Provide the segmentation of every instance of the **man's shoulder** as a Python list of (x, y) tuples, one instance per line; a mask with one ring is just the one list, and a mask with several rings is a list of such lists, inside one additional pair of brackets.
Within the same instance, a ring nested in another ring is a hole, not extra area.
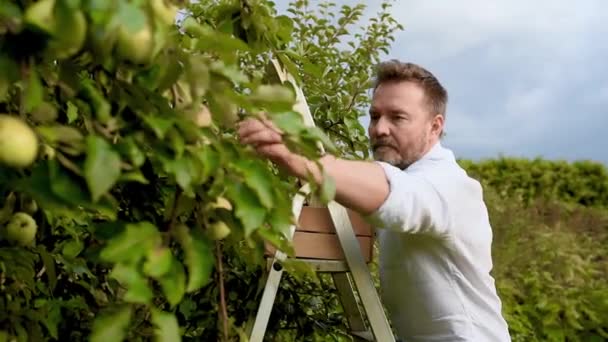
[(483, 190), (481, 183), (476, 179), (470, 176), (467, 172), (457, 161), (449, 149), (443, 149), (451, 153), (436, 154), (433, 158), (423, 159), (404, 171), (408, 173), (424, 179), (432, 184), (440, 192), (452, 190), (462, 195), (469, 194), (481, 198)]

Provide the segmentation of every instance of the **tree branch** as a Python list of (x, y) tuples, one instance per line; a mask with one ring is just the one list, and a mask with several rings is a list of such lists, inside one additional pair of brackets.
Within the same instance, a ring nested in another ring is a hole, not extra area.
[(177, 220), (177, 212), (179, 201), (180, 198), (182, 193), (182, 189), (178, 186), (175, 193), (170, 215), (170, 220), (169, 218), (167, 229), (168, 231), (172, 231), (174, 227)]
[(219, 313), (220, 319), (223, 324), (223, 341), (227, 342), (229, 334), (228, 323), (228, 317), (226, 300), (223, 273), (222, 252), (221, 247), (221, 243), (218, 239), (216, 242), (216, 256), (217, 262), (218, 278), (220, 293), (220, 308)]

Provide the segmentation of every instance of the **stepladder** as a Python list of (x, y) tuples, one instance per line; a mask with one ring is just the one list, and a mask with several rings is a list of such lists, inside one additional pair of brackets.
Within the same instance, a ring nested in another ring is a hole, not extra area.
[[(346, 208), (335, 201), (330, 201), (326, 206), (310, 196), (310, 186), (306, 183), (293, 198), (292, 211), (296, 223), (291, 226), (286, 236), (293, 245), (296, 259), (310, 266), (315, 272), (330, 273), (349, 327), (349, 332), (354, 341), (372, 341), (393, 342), (395, 339), (368, 266), (373, 258), (374, 233), (370, 226), (355, 212)], [(263, 342), (284, 270), (282, 264), (287, 258), (285, 253), (271, 247), (266, 249), (267, 265), (264, 275), (262, 295), (258, 306), (249, 321), (248, 328), (249, 342)], [(284, 83), (289, 81), (296, 92), (296, 103), (293, 109), (300, 113), (306, 125), (315, 125), (302, 90), (296, 83), (292, 75), (285, 71), (277, 60), (273, 59), (271, 63), (278, 80)]]

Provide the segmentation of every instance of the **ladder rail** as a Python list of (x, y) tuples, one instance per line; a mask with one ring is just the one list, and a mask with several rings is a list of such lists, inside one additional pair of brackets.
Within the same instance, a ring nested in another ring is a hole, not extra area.
[[(266, 285), (263, 292), (261, 301), (257, 311), (255, 322), (251, 328), (250, 342), (262, 342), (267, 327), (282, 275), (283, 269), (279, 263), (287, 258), (285, 253), (277, 249), (274, 254), (269, 273), (266, 280)], [(299, 216), (305, 201), (305, 194), (310, 193), (310, 186), (306, 183), (295, 196), (292, 203), (292, 212), (295, 218)], [(296, 225), (291, 225), (288, 231), (287, 237), (291, 242), (296, 229)]]

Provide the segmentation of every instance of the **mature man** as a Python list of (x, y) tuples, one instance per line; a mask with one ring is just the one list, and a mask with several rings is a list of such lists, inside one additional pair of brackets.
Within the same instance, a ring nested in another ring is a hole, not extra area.
[[(406, 342), (423, 341), (450, 341), (499, 342), (510, 341), (507, 325), (501, 314), (501, 302), (496, 292), (493, 278), (490, 274), (492, 267), (491, 247), (492, 232), (480, 184), (468, 176), (457, 163), (452, 152), (442, 146), (440, 140), (443, 133), (447, 98), (447, 92), (431, 73), (418, 65), (393, 60), (381, 64), (378, 69), (370, 113), (369, 135), (375, 161), (350, 161), (328, 155), (320, 159), (324, 169), (337, 183), (336, 201), (364, 215), (377, 227), (382, 298), (399, 338)], [(303, 178), (311, 171), (320, 182), (322, 175), (313, 163), (300, 155), (290, 152), (282, 142), (281, 135), (270, 123), (250, 119), (240, 123), (239, 132), (242, 141), (255, 147), (258, 152), (283, 167), (294, 175)]]

